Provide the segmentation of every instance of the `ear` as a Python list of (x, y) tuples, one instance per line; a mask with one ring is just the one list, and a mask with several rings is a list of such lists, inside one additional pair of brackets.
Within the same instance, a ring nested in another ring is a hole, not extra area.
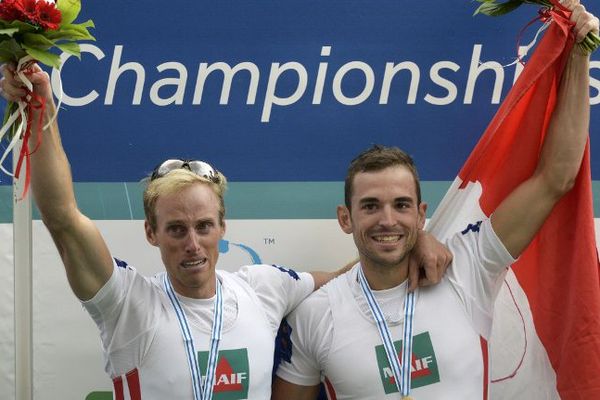
[(220, 239), (223, 239), (224, 235), (225, 237), (226, 229), (226, 223), (224, 219), (221, 225), (221, 230)]
[(422, 201), (418, 208), (418, 212), (419, 216), (418, 217), (418, 225), (419, 229), (423, 229), (425, 225), (426, 219), (426, 217), (427, 203), (423, 202)]
[(337, 205), (337, 214), (338, 222), (341, 228), (346, 234), (350, 234), (353, 232), (350, 212), (348, 208), (344, 205)]
[(149, 220), (145, 220), (144, 225), (145, 232), (146, 234), (146, 238), (149, 243), (154, 246), (158, 246), (158, 242), (157, 242), (155, 234), (148, 221)]

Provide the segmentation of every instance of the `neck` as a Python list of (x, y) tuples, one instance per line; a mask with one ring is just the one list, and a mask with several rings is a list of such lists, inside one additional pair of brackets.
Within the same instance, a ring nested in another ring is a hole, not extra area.
[(180, 284), (177, 280), (172, 278), (169, 275), (169, 279), (173, 288), (176, 293), (182, 296), (195, 299), (210, 299), (216, 295), (216, 282), (214, 277), (204, 284), (204, 285), (196, 287), (191, 287)]
[(371, 262), (361, 259), (361, 265), (369, 286), (373, 290), (383, 290), (395, 287), (407, 280), (408, 276), (408, 263), (404, 262), (396, 266), (388, 266), (374, 265)]

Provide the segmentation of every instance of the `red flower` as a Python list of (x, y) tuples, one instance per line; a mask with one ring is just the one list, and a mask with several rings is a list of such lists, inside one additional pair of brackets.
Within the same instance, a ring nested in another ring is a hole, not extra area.
[(14, 20), (20, 19), (22, 15), (21, 10), (21, 6), (17, 4), (20, 0), (3, 0), (0, 4), (0, 19), (5, 21), (10, 22)]
[(60, 10), (57, 9), (54, 3), (50, 3), (43, 0), (37, 1), (36, 14), (36, 18), (35, 22), (41, 27), (45, 29), (54, 30), (59, 29), (62, 17)]
[(16, 0), (14, 4), (24, 18), (24, 20), (35, 23), (37, 18), (37, 0)]

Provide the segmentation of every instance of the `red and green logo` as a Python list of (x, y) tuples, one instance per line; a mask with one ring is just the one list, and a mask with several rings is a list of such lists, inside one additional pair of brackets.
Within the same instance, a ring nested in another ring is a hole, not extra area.
[[(213, 400), (238, 400), (247, 399), (248, 395), (250, 376), (248, 356), (247, 349), (224, 350), (220, 350), (218, 356), (215, 380), (215, 385), (213, 391)], [(198, 352), (198, 359), (200, 371), (204, 374), (205, 373), (208, 360), (208, 351)], [(203, 382), (206, 377), (203, 375)]]
[[(425, 332), (413, 337), (413, 343), (411, 369), (411, 388), (416, 388), (436, 383), (440, 381), (439, 376), (439, 372), (434, 350), (429, 333)], [(381, 379), (386, 394), (398, 392), (392, 370), (389, 364), (383, 344), (375, 347), (376, 356)], [(402, 340), (394, 342), (394, 346), (398, 354), (398, 359), (401, 361)]]

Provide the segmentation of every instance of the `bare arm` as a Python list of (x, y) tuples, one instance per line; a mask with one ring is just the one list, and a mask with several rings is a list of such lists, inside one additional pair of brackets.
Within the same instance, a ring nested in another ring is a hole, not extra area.
[(408, 291), (412, 293), (418, 286), (422, 287), (434, 285), (439, 283), (449, 265), (453, 261), (453, 256), (446, 246), (441, 243), (430, 233), (419, 229), (417, 241), (410, 255), (409, 264), (409, 284)]
[[(554, 206), (573, 186), (579, 171), (588, 135), (590, 109), (589, 104), (589, 56), (583, 55), (576, 45), (571, 53), (565, 68), (559, 89), (556, 107), (550, 121), (538, 164), (533, 176), (519, 186), (498, 206), (491, 219), (494, 230), (512, 256), (517, 257), (528, 245), (542, 225)], [(589, 13), (577, 2), (572, 1), (567, 6), (573, 10), (572, 21), (576, 23), (574, 30), (580, 42), (590, 30), (598, 33), (598, 19)]]
[[(36, 124), (32, 124), (33, 128), (30, 148), (34, 147), (39, 134), (43, 135), (43, 142), (31, 157), (31, 185), (35, 202), (40, 211), (44, 223), (50, 232), (63, 261), (71, 288), (77, 297), (83, 300), (92, 298), (111, 276), (113, 269), (112, 259), (105, 243), (95, 225), (77, 209), (69, 164), (61, 143), (57, 124), (55, 122), (42, 132), (35, 131)], [(46, 111), (43, 116), (45, 126), (55, 111), (48, 75), (35, 64), (33, 73), (27, 76), (34, 86), (34, 92), (46, 99)], [(18, 78), (15, 78), (13, 66), (5, 65), (1, 68), (3, 77), (0, 83), (2, 94), (7, 100), (16, 101), (23, 97), (25, 93)]]
[(271, 400), (315, 400), (319, 393), (319, 385), (311, 386), (304, 386), (293, 384), (276, 376), (273, 385), (272, 395)]
[(346, 272), (352, 268), (359, 260), (352, 260), (341, 268), (335, 271), (330, 272), (322, 271), (311, 271), (309, 272), (312, 276), (314, 280), (314, 290), (317, 290), (331, 280), (340, 275)]

